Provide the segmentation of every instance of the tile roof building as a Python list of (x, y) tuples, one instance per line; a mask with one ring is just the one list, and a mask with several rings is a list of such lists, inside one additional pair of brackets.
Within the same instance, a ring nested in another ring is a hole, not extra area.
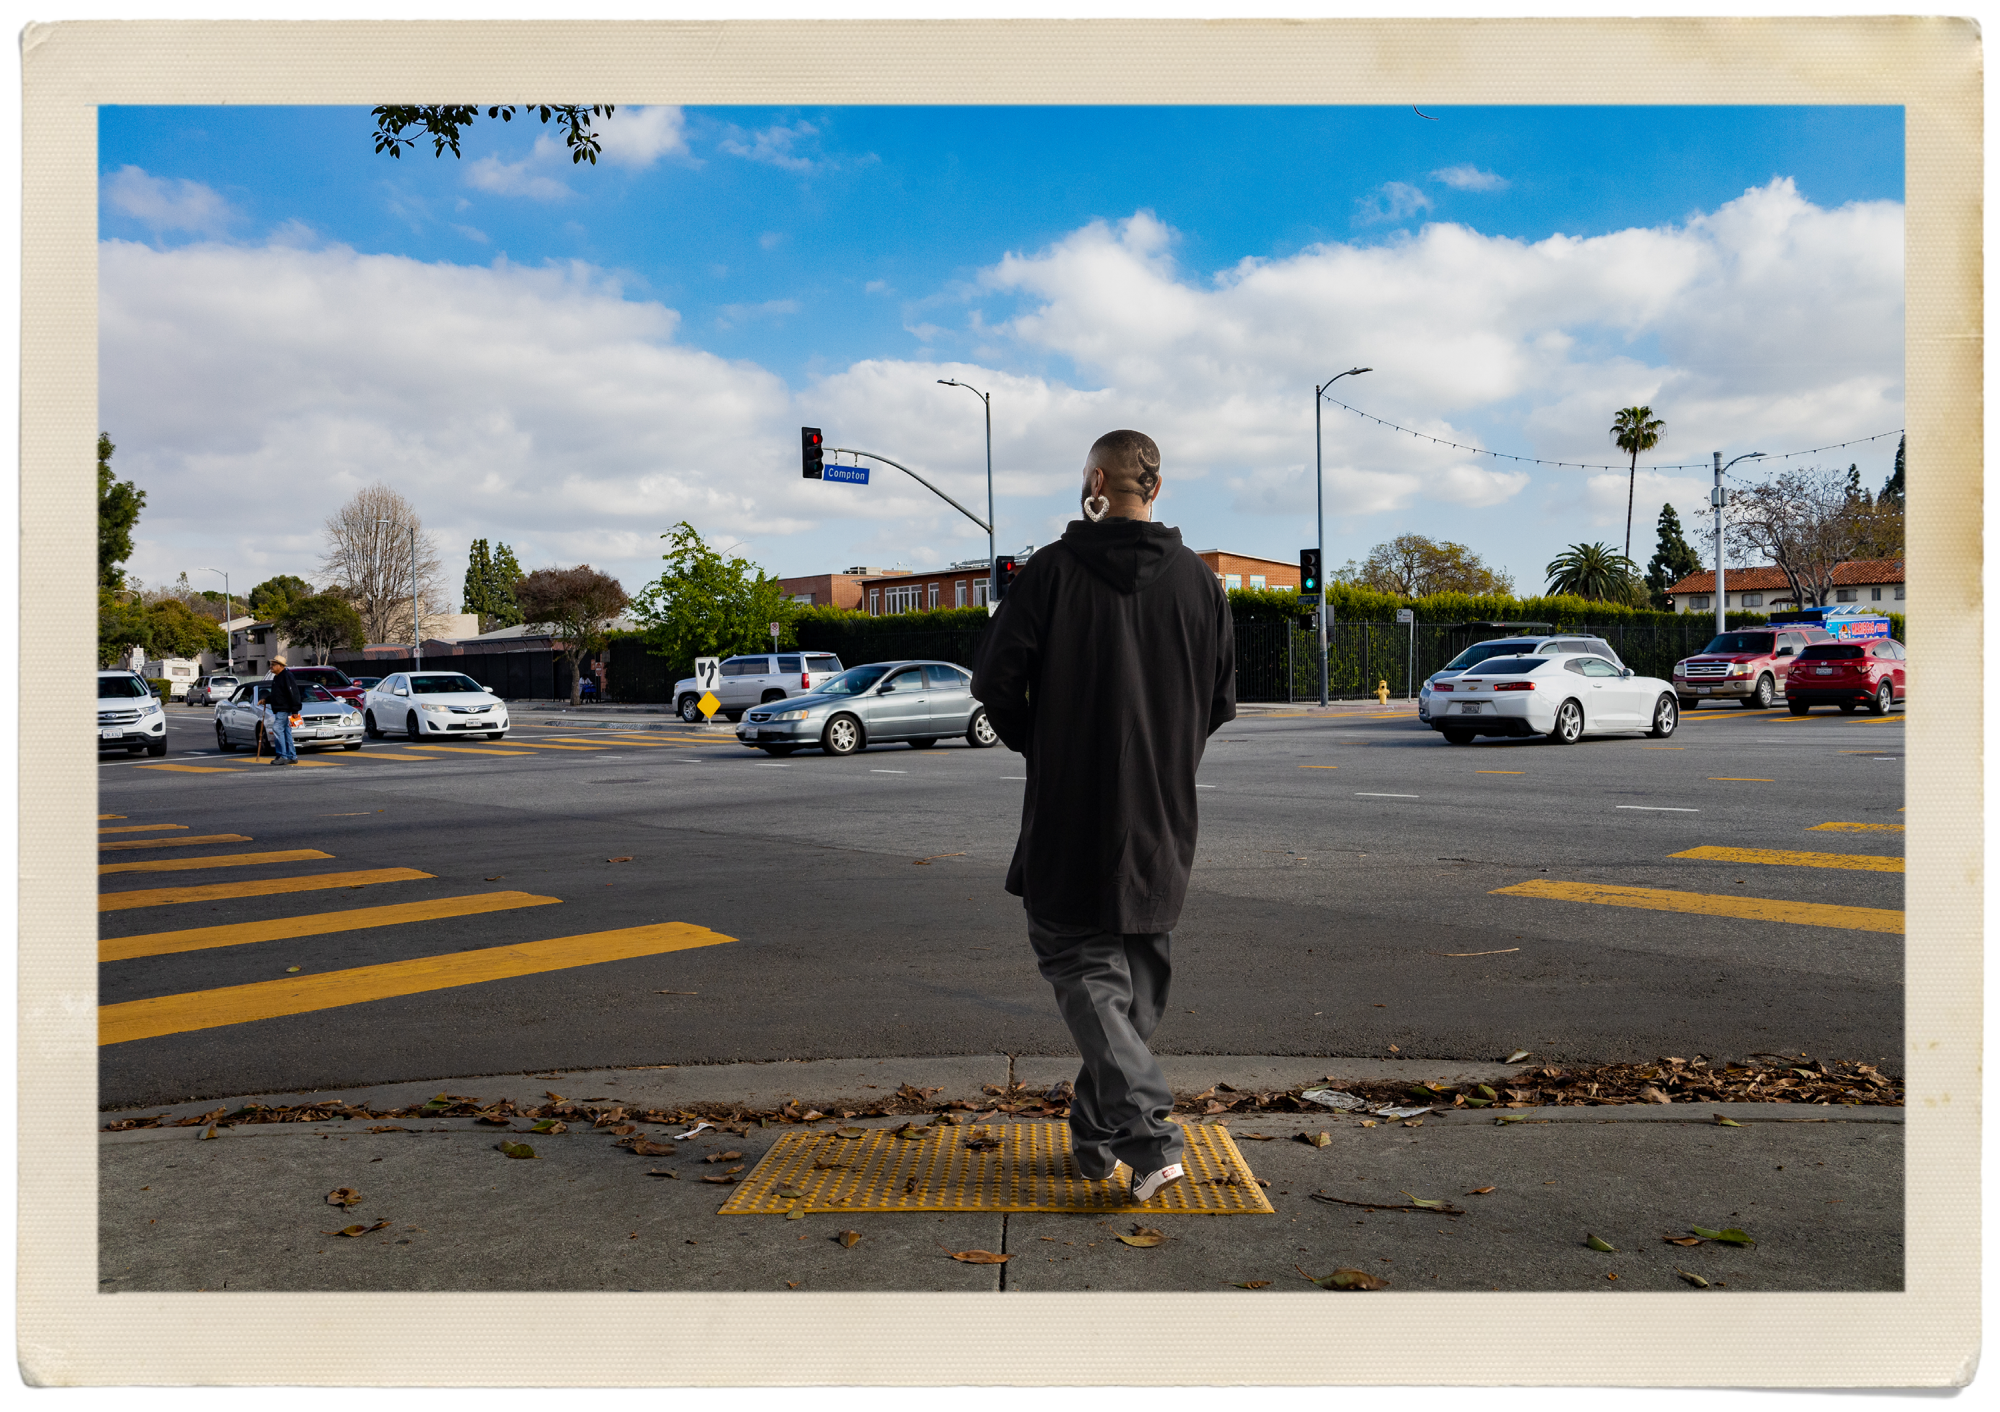
[[(1874, 606), (1881, 612), (1903, 612), (1905, 587), (1903, 559), (1851, 561), (1838, 564), (1833, 571), (1834, 605), (1851, 603)], [(1799, 608), (1783, 571), (1774, 566), (1727, 569), (1724, 579), (1725, 609), (1770, 612)], [(1714, 571), (1698, 570), (1666, 589), (1671, 611), (1686, 613), (1714, 611)]]

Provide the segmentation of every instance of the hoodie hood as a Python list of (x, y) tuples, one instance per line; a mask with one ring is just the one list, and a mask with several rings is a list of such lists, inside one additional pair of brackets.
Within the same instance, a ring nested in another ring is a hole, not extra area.
[(1150, 521), (1111, 518), (1095, 523), (1085, 520), (1071, 521), (1060, 540), (1096, 575), (1122, 593), (1141, 592), (1158, 579), (1172, 557), (1183, 547), (1179, 530)]

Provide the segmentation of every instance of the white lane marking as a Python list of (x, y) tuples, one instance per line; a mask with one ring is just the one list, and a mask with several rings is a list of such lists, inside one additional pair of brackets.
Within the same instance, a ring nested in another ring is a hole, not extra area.
[(1023, 776), (1014, 776), (1012, 777), (997, 777), (1003, 780), (1012, 780), (1025, 781), (1027, 777)]
[(1218, 786), (1200, 784), (1194, 785), (1198, 789), (1204, 788), (1213, 789)]
[(1355, 792), (1355, 797), (1381, 797), (1407, 799), (1414, 799), (1422, 797), (1414, 794), (1397, 794), (1366, 792)]
[(764, 762), (753, 762), (754, 767), (765, 768), (789, 768), (792, 766), (788, 763)]
[(909, 772), (906, 771), (891, 769), (871, 769), (870, 773), (878, 773), (904, 775)]
[(1618, 809), (1657, 812), (1702, 812), (1698, 809), (1667, 806), (1614, 806)]

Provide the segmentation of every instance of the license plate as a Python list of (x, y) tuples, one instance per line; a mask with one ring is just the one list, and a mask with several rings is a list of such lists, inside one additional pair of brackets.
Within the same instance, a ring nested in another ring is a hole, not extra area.
[(1464, 714), (1476, 714), (1482, 711), (1482, 703), (1467, 702), (1458, 704), (1459, 713)]
[(1706, 686), (1698, 686), (1693, 688), (1696, 694), (1709, 694), (1713, 688)]
[(1815, 675), (1831, 675), (1833, 669), (1826, 667), (1820, 667), (1815, 669)]
[(749, 726), (744, 728), (742, 733), (745, 739), (753, 739), (758, 737), (759, 733), (759, 728), (754, 726)]
[(116, 739), (121, 738), (124, 733), (121, 728), (101, 728), (100, 735), (100, 739)]

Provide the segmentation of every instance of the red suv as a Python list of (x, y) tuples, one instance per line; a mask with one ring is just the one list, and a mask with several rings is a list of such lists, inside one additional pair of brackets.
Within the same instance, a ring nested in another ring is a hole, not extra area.
[(1824, 641), (1807, 646), (1792, 669), (1786, 692), (1789, 710), (1794, 715), (1804, 715), (1814, 704), (1832, 704), (1850, 715), (1863, 704), (1875, 715), (1885, 715), (1893, 703), (1906, 700), (1906, 661), (1903, 645), (1891, 638), (1862, 641)]
[(1817, 627), (1788, 625), (1737, 630), (1717, 634), (1700, 653), (1674, 665), (1673, 684), (1683, 713), (1697, 707), (1703, 699), (1733, 699), (1741, 706), (1760, 709), (1770, 707), (1785, 690), (1801, 649), (1831, 639), (1826, 631)]
[(297, 666), (288, 668), (289, 673), (295, 681), (320, 687), (339, 699), (350, 702), (358, 709), (362, 708), (364, 693), (363, 689), (339, 669), (329, 666)]

